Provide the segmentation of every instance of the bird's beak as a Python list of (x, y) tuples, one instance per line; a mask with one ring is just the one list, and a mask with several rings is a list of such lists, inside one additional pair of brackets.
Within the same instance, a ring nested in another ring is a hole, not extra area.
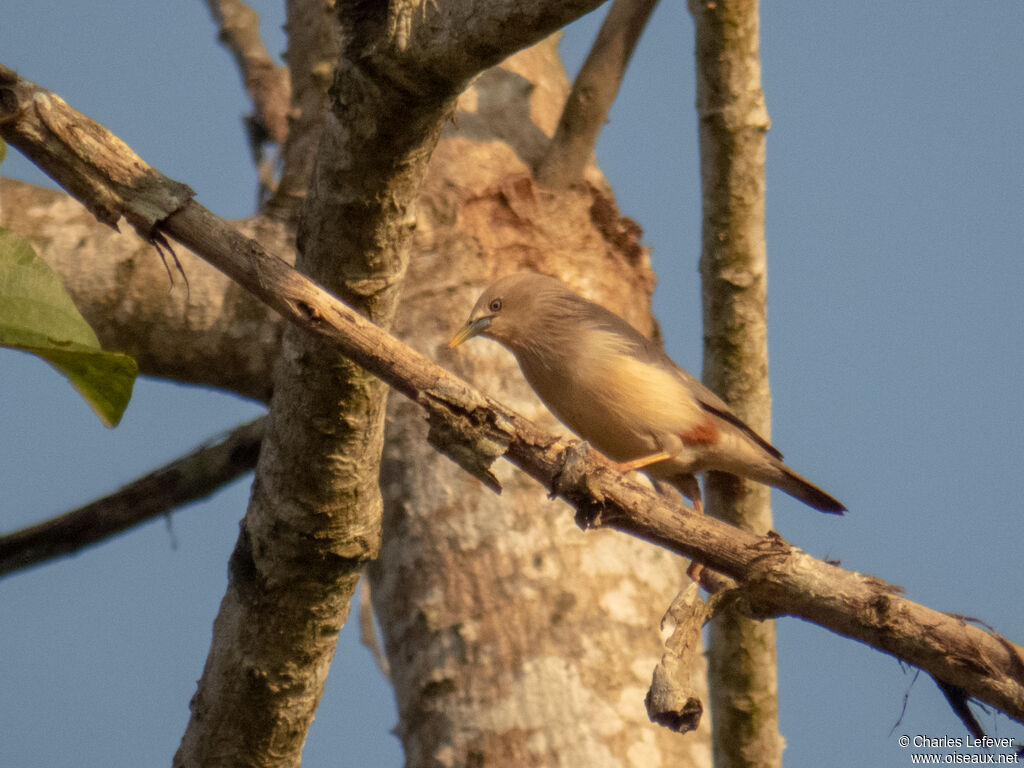
[(449, 343), (449, 348), (454, 348), (469, 339), (478, 335), (487, 329), (490, 325), (493, 317), (485, 316), (474, 320), (470, 319), (466, 323), (456, 334)]

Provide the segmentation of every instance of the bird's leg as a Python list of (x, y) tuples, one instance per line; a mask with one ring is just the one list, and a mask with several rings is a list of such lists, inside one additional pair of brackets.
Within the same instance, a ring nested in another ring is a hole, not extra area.
[(673, 454), (662, 451), (642, 457), (626, 462), (615, 462), (614, 465), (617, 470), (624, 473), (640, 469), (655, 463), (673, 458)]
[[(669, 433), (653, 433), (648, 434), (656, 451), (656, 452), (624, 462), (616, 462), (615, 466), (619, 471), (626, 472), (642, 469), (660, 462), (676, 458), (685, 446), (685, 442), (680, 436)], [(689, 492), (691, 485), (684, 488), (673, 480), (672, 482), (686, 495), (690, 498), (694, 498)], [(693, 484), (697, 484), (694, 479)]]
[[(702, 496), (700, 486), (694, 475), (677, 475), (669, 481), (658, 479), (651, 479), (658, 492), (664, 495), (670, 494), (670, 486), (674, 486), (677, 491), (690, 500), (694, 511), (698, 514), (703, 514)], [(687, 569), (687, 575), (695, 582), (700, 583), (700, 576), (703, 570), (703, 564), (692, 560)]]
[[(703, 514), (702, 494), (699, 483), (694, 475), (683, 475), (674, 479), (674, 483), (681, 493), (691, 500), (694, 512), (698, 514)], [(699, 583), (701, 573), (703, 569), (703, 564), (695, 560), (692, 560), (687, 570), (687, 575), (695, 582)]]

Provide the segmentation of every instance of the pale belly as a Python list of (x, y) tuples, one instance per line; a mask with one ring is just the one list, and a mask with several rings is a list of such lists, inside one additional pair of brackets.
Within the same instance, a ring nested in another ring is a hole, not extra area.
[(674, 454), (674, 460), (651, 466), (651, 474), (673, 475), (701, 470), (703, 451), (685, 446), (679, 436), (707, 417), (683, 386), (669, 373), (620, 357), (614, 364), (600, 368), (590, 365), (586, 378), (578, 374), (552, 377), (522, 365), (527, 380), (554, 415), (581, 438), (614, 461), (625, 462), (664, 451)]

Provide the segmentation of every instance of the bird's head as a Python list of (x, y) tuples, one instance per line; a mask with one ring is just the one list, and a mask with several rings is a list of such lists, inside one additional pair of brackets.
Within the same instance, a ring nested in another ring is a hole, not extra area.
[(511, 275), (500, 279), (487, 288), (478, 299), (467, 321), (448, 344), (452, 348), (478, 335), (488, 337), (500, 342), (514, 352), (533, 346), (537, 341), (538, 336), (545, 333), (545, 325), (557, 303), (578, 298), (559, 281), (553, 278), (534, 273), (523, 272)]

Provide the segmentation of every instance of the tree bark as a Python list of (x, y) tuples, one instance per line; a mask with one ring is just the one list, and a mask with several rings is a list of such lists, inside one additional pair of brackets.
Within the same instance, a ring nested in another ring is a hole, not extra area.
[(253, 118), (260, 123), (269, 140), (282, 144), (286, 138), (288, 131), (287, 117), (291, 106), (291, 90), (289, 69), (277, 66), (264, 45), (259, 33), (259, 15), (241, 0), (207, 0), (207, 4), (219, 28), (219, 37), (231, 52), (242, 77), (246, 89), (253, 103)]
[[(656, 627), (665, 608), (684, 581), (681, 561), (641, 541), (579, 531), (562, 503), (550, 500), (545, 490), (507, 467), (494, 468), (504, 490), (497, 496), (431, 448), (420, 409), (406, 399), (392, 399), (382, 478), (385, 497), (384, 540), (380, 557), (371, 567), (372, 597), (382, 630), (400, 714), (399, 730), (409, 766), (473, 765), (520, 766), (708, 765), (708, 728), (684, 738), (650, 723), (642, 701), (662, 648)], [(413, 262), (396, 327), (406, 341), (552, 429), (561, 431), (525, 383), (514, 360), (495, 343), (478, 342), (451, 352), (445, 344), (464, 320), (479, 291), (498, 275), (529, 268), (557, 275), (629, 317), (639, 327), (651, 331), (649, 298), (654, 279), (635, 225), (619, 217), (606, 190), (589, 187), (573, 192), (550, 194), (534, 183), (528, 170), (544, 147), (534, 136), (550, 136), (568, 88), (551, 39), (484, 74), (462, 98), (455, 120), (435, 153), (421, 203)], [(533, 121), (507, 119), (512, 115), (533, 115)]]
[(313, 167), (329, 105), (328, 91), (334, 76), (341, 49), (340, 31), (333, 18), (334, 3), (329, 0), (290, 0), (286, 4), (286, 30), (289, 43), (285, 58), (291, 75), (292, 91), (292, 106), (289, 117), (287, 138), (281, 147), (281, 177), (274, 195), (268, 202), (265, 210), (269, 215), (289, 221), (297, 220), (312, 177)]
[[(337, 640), (363, 567), (377, 556), (380, 543), (381, 502), (378, 479), (388, 387), (383, 382), (318, 339), (290, 326), (285, 330), (275, 368), (273, 397), (249, 506), (229, 567), (229, 584), (216, 621), (210, 653), (191, 708), (191, 718), (175, 760), (175, 766), (206, 766), (224, 761), (272, 765), (299, 765), (305, 737), (320, 699)], [(296, 267), (382, 328), (391, 326), (408, 260), (413, 208), (428, 161), (455, 95), (452, 90), (410, 89), (407, 83), (381, 76), (398, 58), (394, 37), (370, 9), (355, 3), (336, 6), (342, 44), (308, 194), (299, 218)], [(414, 79), (421, 74), (410, 66), (404, 73)]]
[[(766, 303), (766, 260), (764, 230), (765, 136), (769, 123), (760, 80), (758, 1), (754, 0), (725, 0), (713, 3), (691, 0), (690, 9), (695, 21), (699, 131), (703, 201), (701, 272), (704, 326), (704, 383), (728, 402), (745, 422), (769, 439), (771, 401), (768, 378)], [(784, 745), (778, 726), (775, 623), (752, 621), (735, 608), (724, 608), (710, 624), (708, 657), (715, 768), (780, 767)], [(772, 528), (769, 487), (721, 473), (709, 473), (705, 487), (708, 512), (733, 524), (763, 536)]]

